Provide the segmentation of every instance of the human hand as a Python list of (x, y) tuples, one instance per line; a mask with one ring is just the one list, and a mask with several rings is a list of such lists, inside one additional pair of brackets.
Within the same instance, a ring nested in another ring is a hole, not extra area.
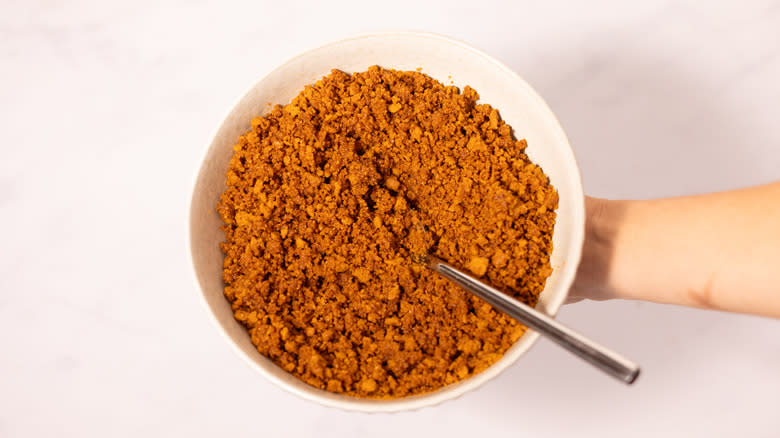
[(587, 197), (585, 235), (580, 265), (567, 302), (584, 300), (631, 299), (725, 311), (780, 317), (780, 295), (776, 285), (780, 283), (780, 272), (777, 268), (780, 252), (780, 182), (743, 189), (702, 195), (648, 200), (609, 200)]

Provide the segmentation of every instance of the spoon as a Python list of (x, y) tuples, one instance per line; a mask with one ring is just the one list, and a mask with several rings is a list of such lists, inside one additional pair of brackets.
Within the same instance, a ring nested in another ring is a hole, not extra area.
[(615, 352), (589, 339), (561, 324), (552, 318), (509, 296), (471, 276), (456, 269), (433, 256), (421, 256), (421, 262), (434, 271), (476, 295), (507, 315), (542, 334), (564, 348), (602, 371), (623, 382), (630, 385), (636, 380), (640, 372), (639, 366)]

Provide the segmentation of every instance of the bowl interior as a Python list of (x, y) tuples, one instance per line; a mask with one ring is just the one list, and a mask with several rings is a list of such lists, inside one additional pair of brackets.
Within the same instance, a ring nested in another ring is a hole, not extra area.
[(357, 36), (329, 44), (295, 57), (263, 78), (234, 107), (218, 129), (207, 151), (195, 183), (190, 208), (190, 247), (196, 278), (203, 296), (218, 325), (240, 355), (256, 369), (281, 386), (305, 398), (345, 409), (376, 412), (419, 408), (456, 397), (494, 377), (528, 350), (539, 335), (529, 331), (492, 367), (466, 380), (431, 393), (394, 400), (367, 400), (333, 394), (309, 386), (282, 370), (256, 351), (244, 327), (234, 320), (230, 305), (224, 297), (221, 275), (223, 257), (218, 246), (224, 236), (220, 229), (222, 222), (214, 209), (225, 186), (225, 175), (237, 137), (250, 129), (250, 119), (266, 112), (272, 104), (286, 104), (308, 84), (316, 81), (335, 68), (348, 72), (363, 71), (373, 65), (403, 70), (418, 69), (443, 83), (462, 87), (469, 84), (481, 95), (481, 102), (490, 103), (514, 129), (516, 137), (528, 139), (528, 156), (543, 169), (560, 194), (560, 201), (553, 239), (552, 273), (536, 308), (553, 316), (566, 297), (579, 261), (584, 229), (584, 201), (579, 170), (567, 139), (555, 116), (537, 94), (512, 71), (488, 56), (462, 43), (436, 35), (416, 33), (383, 33)]

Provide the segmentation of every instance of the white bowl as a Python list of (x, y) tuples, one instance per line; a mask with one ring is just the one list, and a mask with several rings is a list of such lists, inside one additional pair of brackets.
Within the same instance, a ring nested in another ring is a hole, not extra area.
[(194, 271), (202, 296), (219, 329), (241, 357), (261, 374), (290, 392), (325, 405), (354, 411), (383, 412), (416, 409), (452, 399), (478, 387), (517, 361), (537, 341), (538, 333), (529, 330), (508, 350), (501, 360), (479, 374), (431, 393), (390, 400), (361, 399), (327, 392), (308, 385), (278, 367), (255, 349), (245, 328), (234, 319), (231, 307), (223, 295), (222, 268), (223, 256), (218, 245), (224, 237), (220, 228), (222, 222), (215, 209), (220, 195), (225, 188), (226, 171), (238, 136), (250, 129), (250, 120), (271, 108), (267, 104), (286, 104), (308, 84), (315, 82), (335, 68), (348, 72), (364, 71), (373, 65), (403, 70), (418, 69), (445, 84), (452, 82), (459, 87), (470, 85), (481, 95), (481, 102), (490, 103), (514, 129), (515, 137), (528, 139), (527, 153), (532, 161), (540, 165), (558, 191), (560, 198), (557, 221), (554, 232), (552, 260), (553, 272), (535, 308), (554, 316), (567, 296), (579, 262), (584, 234), (584, 200), (579, 169), (565, 134), (553, 113), (532, 88), (514, 72), (493, 58), (461, 42), (433, 34), (410, 32), (389, 32), (358, 35), (325, 45), (293, 58), (274, 70), (250, 89), (231, 110), (216, 132), (207, 150), (195, 182), (190, 207), (189, 242)]

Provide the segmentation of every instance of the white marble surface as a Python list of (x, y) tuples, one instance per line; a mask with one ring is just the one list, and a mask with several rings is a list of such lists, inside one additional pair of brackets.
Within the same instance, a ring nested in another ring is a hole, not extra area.
[(0, 436), (382, 436), (723, 436), (777, 437), (780, 433), (780, 321), (633, 302), (587, 303), (565, 307), (559, 318), (643, 363), (644, 375), (635, 387), (624, 388), (543, 341), (512, 369), (474, 393), (435, 408), (394, 415), (361, 415), (323, 408), (284, 393), (254, 373), (236, 357), (211, 325), (194, 292), (184, 245), (185, 199), (208, 136), (232, 102), (266, 71), (304, 49), (347, 34), (368, 30), (417, 29), (444, 33), (466, 41), (505, 61), (536, 87), (560, 117), (580, 160), (588, 193), (613, 197), (654, 197), (726, 189), (780, 179), (780, 2), (587, 1), (583, 2), (400, 1), (377, 7), (371, 2), (253, 2), (241, 5), (221, 2), (57, 2), (5, 1), (0, 6), (0, 207), (3, 229), (0, 271)]

